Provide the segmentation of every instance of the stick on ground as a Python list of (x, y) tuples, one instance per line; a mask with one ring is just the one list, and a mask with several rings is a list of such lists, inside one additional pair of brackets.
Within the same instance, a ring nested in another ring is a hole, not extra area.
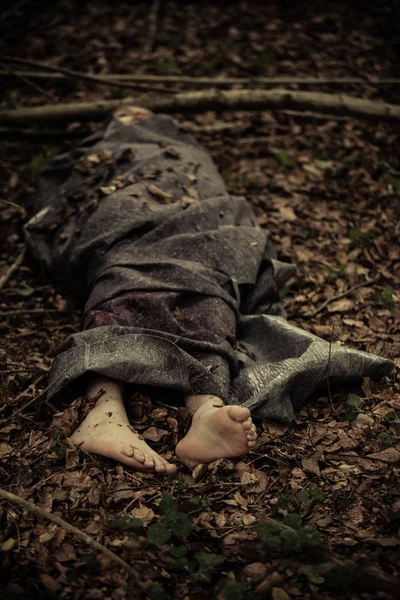
[(22, 263), (25, 256), (26, 248), (24, 247), (17, 259), (15, 261), (9, 268), (6, 272), (0, 279), (0, 291), (3, 289), (6, 284), (17, 270), (18, 270)]
[(0, 489), (0, 497), (8, 501), (16, 504), (22, 507), (29, 512), (34, 513), (52, 522), (80, 538), (92, 547), (103, 553), (126, 569), (137, 577), (139, 576), (130, 565), (110, 550), (76, 527), (57, 516), (31, 502), (24, 499), (1, 488)]
[(176, 113), (198, 113), (211, 110), (228, 111), (236, 110), (260, 111), (269, 109), (311, 111), (328, 114), (342, 115), (375, 120), (400, 121), (400, 106), (387, 103), (356, 98), (341, 94), (333, 94), (275, 89), (273, 90), (237, 90), (233, 91), (213, 90), (179, 93), (172, 96), (153, 96), (145, 95), (135, 98), (127, 98), (108, 101), (103, 100), (83, 103), (60, 104), (0, 111), (0, 124), (9, 125), (47, 121), (101, 120), (104, 116), (122, 106), (131, 105), (140, 106), (157, 112)]

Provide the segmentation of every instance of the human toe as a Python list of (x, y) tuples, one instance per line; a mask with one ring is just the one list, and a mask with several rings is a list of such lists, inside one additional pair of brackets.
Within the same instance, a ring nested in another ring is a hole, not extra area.
[(154, 461), (154, 468), (156, 472), (160, 473), (164, 473), (166, 470), (166, 466), (162, 459), (158, 458), (155, 458)]
[(242, 423), (242, 424), (248, 420), (250, 416), (250, 412), (248, 408), (244, 407), (236, 406), (231, 406), (229, 407), (228, 408), (228, 414), (230, 418), (234, 420)]
[(155, 462), (153, 457), (147, 454), (146, 453), (145, 458), (143, 464), (146, 468), (150, 468), (151, 469), (155, 467)]

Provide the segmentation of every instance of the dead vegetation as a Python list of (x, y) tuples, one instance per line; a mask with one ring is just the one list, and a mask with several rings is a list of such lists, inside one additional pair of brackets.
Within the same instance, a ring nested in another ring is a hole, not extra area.
[[(132, 566), (134, 574), (70, 530), (3, 496), (0, 507), (1, 598), (200, 598), (213, 596), (218, 599), (359, 598), (372, 599), (398, 596), (400, 506), (398, 492), (400, 393), (398, 373), (377, 384), (365, 379), (361, 389), (332, 389), (301, 412), (294, 427), (258, 422), (260, 438), (256, 449), (239, 461), (220, 460), (206, 467), (179, 463), (179, 475), (165, 478), (142, 474), (68, 448), (66, 439), (86, 409), (81, 398), (55, 416), (48, 413), (43, 406), (51, 349), (79, 327), (79, 309), (52, 284), (30, 256), (18, 263), (24, 244), (20, 226), (30, 213), (35, 184), (40, 170), (50, 156), (72, 146), (74, 133), (84, 128), (77, 121), (66, 127), (30, 128), (29, 138), (10, 133), (0, 143), (2, 202), (0, 275), (5, 275), (0, 297), (0, 325), (3, 342), (0, 352), (0, 488), (68, 522)], [(282, 258), (298, 264), (297, 278), (285, 291), (284, 302), (289, 315), (301, 326), (329, 340), (399, 360), (400, 186), (398, 128), (382, 122), (368, 123), (345, 116), (326, 116), (283, 111), (210, 113), (181, 118), (211, 152), (232, 192), (245, 195), (255, 208), (260, 224), (271, 230)], [(317, 2), (293, 5), (240, 2), (235, 4), (161, 2), (153, 11), (150, 25), (145, 3), (76, 3), (69, 1), (39, 11), (35, 2), (21, 3), (3, 19), (8, 29), (1, 42), (1, 52), (95, 74), (125, 73), (238, 77), (284, 75), (362, 78), (365, 84), (343, 84), (341, 91), (398, 105), (398, 88), (374, 85), (367, 77), (396, 77), (396, 26), (390, 2), (376, 2), (367, 12), (350, 5), (334, 7)], [(3, 91), (1, 109), (38, 106), (46, 102), (113, 100), (121, 91), (87, 82), (9, 78)], [(180, 428), (169, 396), (138, 394), (130, 403), (131, 420), (149, 442), (171, 459)], [(337, 84), (324, 84), (323, 92), (337, 91)], [(15, 37), (16, 29), (25, 37), (23, 46)], [(54, 135), (51, 140), (42, 138), (46, 128)]]

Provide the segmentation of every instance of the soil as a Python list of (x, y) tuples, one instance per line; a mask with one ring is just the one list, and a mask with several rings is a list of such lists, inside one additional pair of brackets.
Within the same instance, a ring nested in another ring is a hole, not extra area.
[[(66, 440), (85, 410), (85, 399), (77, 399), (62, 412), (51, 416), (44, 403), (51, 352), (69, 333), (80, 330), (80, 307), (52, 284), (32, 257), (27, 255), (1, 291), (0, 304), (0, 487), (57, 515), (111, 550), (135, 569), (133, 574), (78, 536), (13, 502), (2, 500), (0, 507), (1, 598), (123, 599), (127, 598), (308, 599), (398, 597), (400, 505), (398, 479), (400, 456), (400, 382), (398, 370), (381, 382), (363, 381), (361, 388), (328, 390), (326, 397), (315, 398), (291, 427), (260, 421), (258, 447), (240, 460), (222, 460), (198, 467), (179, 461), (179, 474), (166, 477), (137, 473), (111, 462), (67, 447)], [(215, 112), (179, 117), (209, 150), (233, 193), (245, 195), (255, 210), (260, 224), (271, 230), (282, 259), (298, 264), (297, 276), (282, 294), (290, 320), (328, 340), (391, 358), (400, 366), (400, 177), (399, 125), (283, 110), (259, 112)], [(374, 84), (370, 78), (398, 77), (399, 21), (396, 2), (249, 1), (79, 2), (26, 1), (1, 3), (0, 53), (94, 74), (127, 73), (198, 76), (311, 76), (363, 78), (361, 84), (288, 85), (289, 88), (341, 93), (398, 104), (400, 84)], [(0, 128), (1, 223), (0, 276), (14, 263), (24, 248), (22, 226), (30, 214), (39, 171), (51, 155), (72, 148), (77, 137), (96, 128), (95, 122)], [(118, 97), (138, 93), (71, 78), (61, 81), (11, 76), (17, 66), (0, 55), (0, 69), (5, 71), (0, 99), (1, 109)], [(131, 418), (145, 439), (170, 459), (179, 434), (179, 415), (169, 400), (137, 392), (130, 405)]]

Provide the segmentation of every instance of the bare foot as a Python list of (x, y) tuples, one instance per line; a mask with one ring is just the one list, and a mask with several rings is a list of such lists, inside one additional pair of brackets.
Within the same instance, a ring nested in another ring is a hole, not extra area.
[[(248, 452), (250, 448), (254, 446), (257, 434), (248, 409), (240, 406), (224, 406), (219, 398), (211, 396), (190, 397), (195, 401), (192, 405), (196, 405), (196, 399), (200, 400), (192, 418), (192, 424), (187, 434), (178, 444), (176, 448), (176, 455), (180, 458), (186, 458), (202, 463), (208, 463), (220, 458), (226, 458), (240, 456)], [(188, 405), (190, 410), (190, 399)]]
[(93, 391), (105, 390), (96, 405), (88, 414), (84, 420), (69, 439), (74, 445), (78, 445), (90, 453), (98, 454), (118, 461), (141, 471), (163, 473), (168, 474), (176, 472), (177, 466), (169, 463), (148, 446), (130, 426), (123, 403), (121, 387), (115, 382), (103, 380), (96, 388), (92, 387), (88, 392), (92, 395)]

